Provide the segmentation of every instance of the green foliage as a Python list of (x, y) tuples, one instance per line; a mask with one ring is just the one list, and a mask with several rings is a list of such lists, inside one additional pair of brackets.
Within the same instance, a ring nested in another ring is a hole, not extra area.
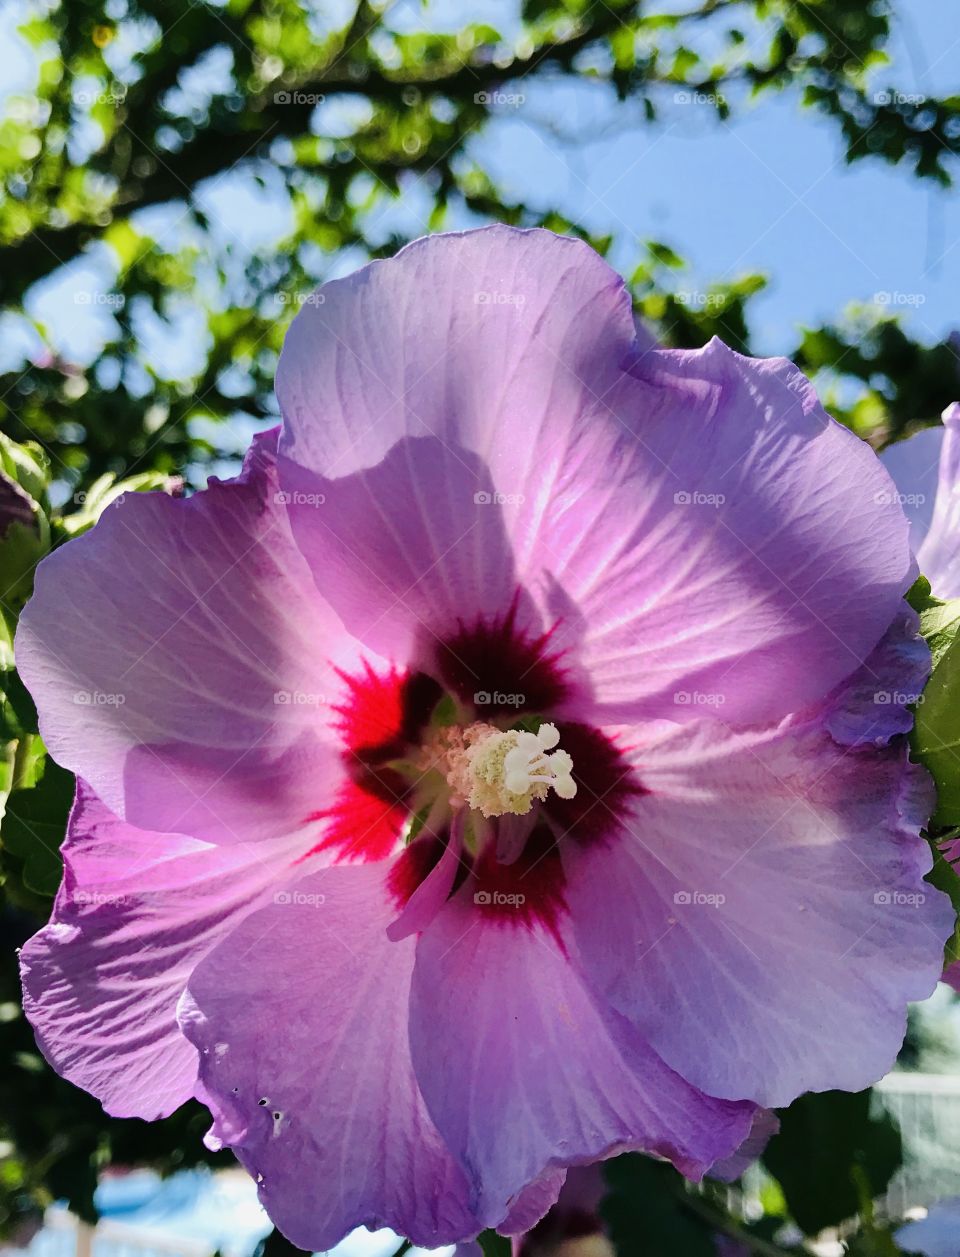
[(714, 1231), (697, 1211), (682, 1178), (668, 1165), (637, 1154), (621, 1156), (604, 1167), (609, 1191), (601, 1211), (618, 1254), (622, 1257), (674, 1257), (678, 1253), (690, 1257), (715, 1257)]
[(27, 788), (13, 789), (7, 798), (3, 824), (3, 851), (21, 861), (23, 883), (27, 890), (49, 897), (55, 893), (63, 873), (59, 848), (65, 833), (68, 814), (73, 801), (75, 782), (73, 776), (54, 762), (49, 756), (44, 756), (36, 782)]
[(872, 1092), (855, 1093), (831, 1092), (802, 1096), (780, 1115), (781, 1130), (770, 1140), (762, 1162), (779, 1183), (791, 1216), (805, 1233), (812, 1236), (859, 1213), (869, 1212), (872, 1199), (883, 1192), (902, 1161), (901, 1136), (894, 1120), (888, 1114), (872, 1114)]
[(478, 1238), (484, 1257), (510, 1257), (511, 1248), (510, 1240), (491, 1230), (485, 1230)]
[(937, 786), (937, 809), (932, 822), (937, 828), (960, 825), (960, 639), (960, 598), (944, 602), (931, 596), (928, 585), (914, 594), (913, 605), (920, 611), (921, 631), (931, 648), (933, 670), (915, 714), (912, 744), (914, 757), (928, 769)]
[(884, 307), (853, 307), (841, 324), (805, 330), (793, 357), (799, 366), (812, 375), (841, 376), (849, 383), (855, 381), (861, 386), (859, 398), (851, 405), (842, 403), (836, 390), (825, 389), (825, 401), (831, 412), (860, 435), (880, 443), (900, 438), (921, 425), (934, 422), (960, 391), (960, 362), (953, 338), (928, 347), (911, 340)]

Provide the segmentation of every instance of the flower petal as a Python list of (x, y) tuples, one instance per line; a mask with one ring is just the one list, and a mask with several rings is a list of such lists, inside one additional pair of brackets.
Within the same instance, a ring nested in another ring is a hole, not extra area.
[(841, 745), (886, 745), (897, 735), (909, 733), (913, 726), (913, 708), (920, 699), (931, 669), (930, 649), (919, 632), (919, 616), (906, 602), (880, 642), (861, 667), (828, 697), (822, 709), (825, 728), (833, 739)]
[(710, 1168), (709, 1177), (726, 1182), (733, 1182), (742, 1176), (745, 1171), (760, 1158), (772, 1136), (778, 1132), (780, 1125), (779, 1119), (773, 1111), (765, 1108), (758, 1108), (755, 1112), (750, 1132), (743, 1144), (730, 1156), (719, 1161)]
[(117, 817), (81, 782), (63, 849), (65, 874), (50, 923), (26, 943), (21, 953), (25, 1008), (45, 1057), (60, 1074), (98, 1097), (112, 1116), (152, 1119), (165, 1116), (193, 1095), (198, 1073), (197, 1052), (179, 1031), (175, 1008), (194, 966), (247, 912), (271, 895), (274, 881), (283, 877), (299, 854), (289, 839), (224, 849), (179, 836), (137, 830)]
[(923, 572), (930, 580), (933, 593), (939, 597), (946, 599), (960, 596), (960, 403), (953, 403), (943, 414), (944, 428), (935, 503), (929, 531), (918, 553), (918, 561)]
[(58, 761), (87, 780), (115, 813), (140, 826), (228, 842), (283, 833), (328, 799), (340, 768), (325, 725), (340, 682), (333, 667), (355, 664), (352, 643), (318, 592), (291, 538), (275, 483), (275, 431), (256, 440), (241, 477), (182, 500), (157, 493), (129, 494), (108, 509), (94, 530), (56, 550), (38, 569), (35, 594), (22, 616), (16, 642), (18, 666), (37, 703), (45, 742)]
[(568, 1176), (567, 1170), (562, 1168), (551, 1168), (522, 1191), (516, 1199), (508, 1215), (498, 1227), (498, 1232), (509, 1237), (522, 1235), (536, 1225), (557, 1202)]
[(520, 494), (539, 473), (534, 469), (539, 450), (554, 460), (549, 433), (558, 411), (564, 428), (591, 409), (633, 347), (635, 334), (630, 301), (622, 280), (585, 244), (542, 230), (523, 231), (499, 225), (469, 232), (426, 237), (406, 247), (393, 259), (377, 262), (322, 287), (322, 301), (305, 304), (288, 331), (277, 373), (277, 392), (285, 423), (280, 453), (325, 477), (341, 477), (379, 464), (404, 437), (429, 437), (471, 452), (492, 470), (498, 492)]
[(598, 1160), (626, 1148), (642, 1148), (668, 1157), (693, 1178), (741, 1144), (750, 1127), (753, 1106), (724, 1103), (702, 1095), (672, 1071), (619, 1016), (606, 1014), (594, 1001), (564, 937), (515, 913), (517, 922), (476, 910), (476, 883), (471, 881), (451, 900), (419, 940), (411, 997), (410, 1040), (416, 1073), (431, 1114), (442, 1135), (477, 1185), (479, 1214), (486, 1225), (494, 1225), (504, 1203), (553, 1168)]
[[(474, 453), (431, 436), (401, 439), (375, 467), (337, 478), (325, 478), (284, 458), (279, 468), (294, 533), (316, 581), (352, 633), (383, 656), (411, 663), (430, 660), (444, 641), (457, 633), (460, 624), (484, 614), (506, 616), (516, 598), (517, 584), (511, 552), (489, 471)], [(540, 625), (535, 613), (525, 603), (522, 620), (534, 629)], [(472, 691), (483, 687), (479, 675), (473, 679)]]
[(936, 496), (939, 466), (945, 432), (943, 426), (925, 428), (906, 439), (896, 441), (883, 449), (880, 454), (881, 461), (893, 479), (900, 502), (910, 522), (911, 547), (915, 553), (919, 551), (930, 529)]
[(290, 885), (274, 904), (247, 918), (194, 972), (181, 1013), (186, 1035), (200, 1048), (202, 1087), (215, 1115), (214, 1134), (228, 1144), (258, 1182), (262, 1204), (290, 1241), (310, 1251), (331, 1249), (351, 1228), (389, 1226), (415, 1243), (432, 1248), (474, 1235), (482, 1228), (469, 1206), (467, 1185), (428, 1116), (412, 1072), (407, 1035), (408, 994), (415, 949), (414, 937), (388, 943), (385, 931), (396, 911), (387, 885), (390, 863), (329, 868)]
[(714, 721), (633, 733), (634, 757), (649, 793), (634, 800), (621, 836), (598, 845), (563, 844), (570, 909), (592, 978), (674, 1069), (711, 1094), (783, 1106), (804, 1090), (860, 1090), (888, 1070), (904, 1037), (907, 1001), (925, 998), (934, 988), (953, 917), (948, 899), (922, 880), (930, 865), (929, 849), (916, 835), (932, 809), (931, 784), (924, 770), (909, 764), (902, 738), (881, 750), (869, 745), (838, 745), (816, 721), (736, 736)]
[[(393, 584), (368, 543), (362, 553), (396, 606), (401, 576), (419, 594), (445, 587), (439, 572), (429, 581), (424, 570), (438, 563), (465, 616), (475, 614), (486, 584), (495, 613), (515, 579), (533, 602), (542, 628), (559, 627), (552, 641), (584, 666), (605, 720), (690, 716), (679, 694), (713, 696), (730, 722), (772, 720), (823, 697), (874, 649), (912, 577), (907, 523), (888, 477), (871, 449), (825, 415), (809, 383), (790, 363), (744, 359), (716, 341), (699, 352), (659, 351), (635, 340), (630, 301), (620, 279), (586, 245), (544, 233), (493, 227), (459, 235), (430, 237), (323, 289), (323, 300), (303, 308), (289, 331), (276, 381), (286, 425), (280, 448), (290, 475), (367, 487), (368, 528), (394, 533), (383, 555), (410, 550)], [(352, 629), (382, 651), (390, 624), (377, 593), (375, 624), (364, 623), (358, 598)], [(512, 553), (512, 566), (492, 525), (479, 523), (466, 489), (476, 485), (493, 500), (481, 508), (498, 514)], [(407, 463), (407, 504), (393, 488), (377, 503), (371, 491), (390, 464)], [(409, 453), (425, 440), (456, 491), (444, 490)], [(431, 591), (425, 601), (448, 619), (453, 608)], [(464, 531), (480, 559), (457, 557)], [(314, 547), (315, 573), (323, 583), (323, 558)]]
[(674, 720), (717, 710), (729, 724), (771, 721), (820, 699), (862, 663), (888, 627), (914, 574), (908, 546), (908, 526), (888, 476), (869, 447), (827, 416), (807, 379), (787, 361), (743, 358), (715, 340), (700, 351), (650, 351), (604, 398), (619, 430), (569, 444), (564, 464), (571, 489), (540, 538), (539, 564), (551, 570), (582, 618), (578, 656), (593, 683), (600, 721), (662, 716)]

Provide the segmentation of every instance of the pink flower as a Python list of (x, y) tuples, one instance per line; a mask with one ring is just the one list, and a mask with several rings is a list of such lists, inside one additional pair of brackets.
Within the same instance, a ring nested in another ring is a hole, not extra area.
[(257, 438), (240, 478), (186, 499), (131, 494), (90, 532), (44, 561), (16, 645), (52, 754), (81, 777), (53, 920), (23, 950), (26, 1005), (47, 1059), (117, 1114), (157, 1118), (198, 1094), (215, 1114), (211, 1139), (230, 1145), (257, 1180), (268, 1212), (296, 1245), (325, 1250), (356, 1224), (389, 1225), (419, 1244), (440, 1245), (491, 1227), (524, 1233), (557, 1197), (566, 1169), (634, 1147), (662, 1154), (694, 1178), (743, 1144), (762, 1105), (782, 1105), (806, 1088), (861, 1088), (888, 1069), (903, 1035), (906, 1003), (932, 990), (952, 917), (946, 900), (924, 883), (929, 782), (906, 758), (903, 709), (873, 700), (928, 664), (903, 595), (914, 577), (906, 519), (874, 454), (822, 412), (810, 385), (788, 362), (743, 359), (715, 341), (699, 352), (660, 351), (636, 340), (630, 300), (619, 278), (583, 243), (500, 227), (427, 239), (328, 286), (294, 320), (277, 374), (283, 429)]

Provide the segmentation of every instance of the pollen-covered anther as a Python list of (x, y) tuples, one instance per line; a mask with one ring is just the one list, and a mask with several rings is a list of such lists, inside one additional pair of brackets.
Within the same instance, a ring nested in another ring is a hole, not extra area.
[(552, 787), (561, 798), (572, 798), (577, 792), (572, 776), (573, 760), (564, 750), (556, 749), (560, 734), (553, 724), (543, 724), (536, 734), (521, 730), (501, 730), (488, 724), (476, 723), (464, 731), (461, 745), (450, 755), (447, 779), (457, 801), (461, 800), (487, 818), (508, 814), (525, 815), (535, 802), (544, 800)]

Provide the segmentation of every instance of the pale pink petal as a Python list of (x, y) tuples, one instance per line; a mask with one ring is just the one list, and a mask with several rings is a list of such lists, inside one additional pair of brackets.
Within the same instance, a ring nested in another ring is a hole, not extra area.
[(182, 836), (141, 831), (116, 818), (82, 782), (63, 848), (65, 875), (50, 922), (21, 951), (25, 1009), (45, 1057), (60, 1074), (98, 1097), (112, 1116), (154, 1119), (169, 1114), (194, 1093), (198, 1071), (197, 1050), (182, 1035), (175, 1016), (178, 1001), (196, 964), (253, 908), (272, 900), (275, 884), (286, 876), (301, 852), (289, 839), (223, 848)]
[(331, 1249), (354, 1226), (391, 1227), (416, 1244), (432, 1247), (475, 1235), (482, 1228), (472, 1213), (466, 1179), (449, 1154), (428, 1115), (412, 1072), (407, 1032), (409, 989), (416, 944), (414, 937), (389, 943), (385, 931), (396, 911), (388, 885), (389, 863), (331, 868), (288, 885), (285, 897), (247, 918), (194, 972), (181, 1014), (186, 1032), (201, 1052), (201, 1081), (215, 1117), (214, 1135), (230, 1145), (258, 1183), (261, 1200), (280, 1230), (294, 1243), (311, 1251)]
[(16, 644), (17, 664), (36, 701), (45, 742), (57, 761), (86, 779), (115, 813), (142, 827), (186, 833), (225, 842), (282, 834), (328, 800), (340, 768), (328, 725), (341, 685), (334, 666), (354, 663), (357, 651), (317, 589), (289, 531), (274, 474), (275, 431), (257, 439), (240, 479), (216, 484), (186, 500), (159, 493), (129, 494), (107, 509), (94, 530), (56, 550), (37, 570), (36, 592), (21, 618)]
[(954, 917), (947, 898), (922, 879), (930, 866), (929, 849), (917, 836), (932, 807), (931, 781), (923, 770), (908, 763), (902, 739), (885, 748), (839, 745), (814, 721), (736, 736), (715, 723), (634, 730), (631, 756), (649, 793), (634, 800), (620, 836), (600, 844), (563, 844), (571, 914), (593, 978), (674, 1069), (709, 1093), (780, 1106), (804, 1090), (861, 1089), (890, 1069), (904, 1035), (907, 1002), (925, 998), (935, 986)]
[(711, 1100), (670, 1070), (624, 1020), (597, 1003), (579, 970), (571, 941), (541, 923), (531, 923), (520, 910), (493, 918), (475, 902), (477, 883), (468, 881), (419, 939), (411, 998), (410, 1040), (417, 1077), (431, 1114), (445, 1140), (478, 1187), (477, 1214), (490, 1225), (504, 1202), (553, 1168), (593, 1161), (627, 1148), (642, 1148), (670, 1158), (694, 1178), (741, 1143), (749, 1129), (753, 1107)]

